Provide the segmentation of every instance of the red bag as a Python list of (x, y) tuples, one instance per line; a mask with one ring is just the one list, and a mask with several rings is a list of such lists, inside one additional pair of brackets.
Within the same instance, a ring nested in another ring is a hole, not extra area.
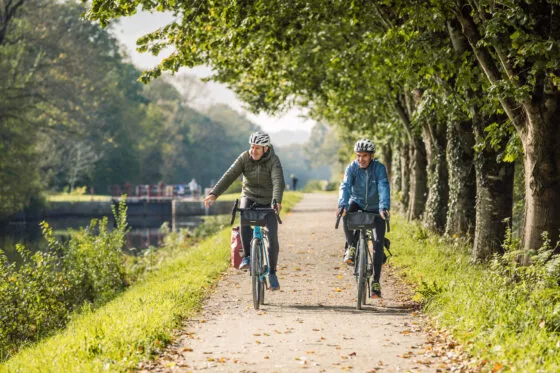
[(240, 230), (239, 226), (232, 228), (231, 239), (231, 245), (230, 243), (231, 250), (231, 266), (238, 269), (241, 262), (243, 255), (242, 245), (241, 238)]

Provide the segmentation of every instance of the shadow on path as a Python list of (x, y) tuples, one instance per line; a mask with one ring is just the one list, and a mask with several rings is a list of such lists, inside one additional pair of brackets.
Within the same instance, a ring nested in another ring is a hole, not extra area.
[(387, 315), (404, 316), (410, 316), (411, 313), (417, 310), (416, 305), (384, 306), (377, 306), (369, 304), (364, 305), (361, 310), (357, 310), (355, 306), (347, 305), (324, 305), (320, 304), (316, 305), (300, 305), (296, 304), (288, 305), (284, 304), (280, 305), (266, 304), (263, 307), (263, 311), (272, 312), (289, 312), (300, 313), (303, 311), (309, 311), (306, 313), (317, 313), (330, 312), (354, 314), (371, 313)]

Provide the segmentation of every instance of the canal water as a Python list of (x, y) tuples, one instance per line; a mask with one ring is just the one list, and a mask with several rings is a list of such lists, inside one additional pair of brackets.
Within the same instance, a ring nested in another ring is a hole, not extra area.
[[(38, 250), (46, 247), (46, 242), (41, 233), (40, 221), (34, 221), (30, 222), (12, 222), (0, 227), (0, 247), (8, 257), (8, 261), (13, 261), (17, 256), (15, 247), (17, 243), (21, 243), (27, 248), (32, 251)], [(130, 218), (127, 220), (130, 230), (126, 238), (126, 247), (137, 254), (152, 246), (159, 246), (163, 240), (164, 236), (160, 229), (164, 223), (168, 224), (170, 230), (172, 226), (171, 215), (167, 218), (159, 216), (154, 217), (144, 217)], [(77, 230), (82, 227), (87, 227), (93, 218), (75, 217), (47, 218), (46, 220), (53, 229), (54, 234), (63, 240), (69, 238), (69, 230)], [(188, 228), (192, 230), (204, 222), (204, 216), (182, 216), (175, 219), (175, 229)], [(114, 225), (113, 221), (111, 216), (108, 224), (109, 228)]]

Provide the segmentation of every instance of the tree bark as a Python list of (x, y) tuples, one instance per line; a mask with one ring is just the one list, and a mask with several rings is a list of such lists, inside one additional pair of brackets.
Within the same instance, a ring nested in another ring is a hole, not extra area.
[(427, 163), (425, 146), (418, 131), (415, 131), (410, 121), (410, 109), (405, 109), (407, 106), (404, 98), (395, 100), (395, 108), (401, 120), (408, 144), (409, 172), (406, 176), (409, 180), (408, 184), (410, 188), (408, 196), (407, 216), (408, 220), (419, 219), (424, 212), (427, 194), (427, 174), (426, 169)]
[(474, 165), (474, 137), (471, 120), (465, 120), (459, 123), (455, 123), (448, 126), (447, 135), (447, 166), (449, 174), (449, 187), (448, 210), (445, 230), (445, 234), (451, 237), (460, 236), (473, 236), (475, 224), (476, 177)]
[(400, 154), (400, 190), (398, 195), (401, 206), (403, 212), (408, 213), (409, 200), (410, 192), (410, 173), (411, 175), (410, 166), (410, 148), (409, 143), (405, 142), (402, 147)]
[[(476, 207), (472, 202), (463, 204), (463, 217), (475, 217), (474, 241), (471, 256), (474, 262), (484, 261), (491, 257), (494, 253), (502, 251), (501, 242), (507, 227), (505, 220), (511, 217), (512, 211), (514, 164), (497, 164), (496, 160), (498, 155), (487, 143), (480, 152), (474, 153), (473, 147), (475, 143), (482, 144), (486, 143), (484, 129), (488, 124), (496, 121), (505, 122), (506, 117), (484, 118), (479, 114), (482, 110), (475, 105), (479, 99), (469, 87), (464, 87), (465, 99), (469, 105), (472, 120), (463, 121), (462, 125), (455, 128), (460, 134), (461, 146), (455, 146), (450, 142), (449, 150), (456, 153), (448, 158), (452, 162), (460, 156), (457, 152), (461, 151), (463, 160), (473, 160), (475, 164), (475, 184), (471, 176), (462, 182), (466, 185), (476, 185), (475, 189), (476, 197), (472, 196), (473, 188), (465, 188), (463, 197), (472, 201), (476, 201)], [(449, 34), (455, 51), (460, 58), (473, 59), (464, 55), (470, 51), (468, 41), (460, 31), (458, 22), (450, 21), (448, 25)], [(454, 210), (457, 216), (461, 216), (461, 207), (454, 206), (449, 208)], [(471, 68), (476, 70), (479, 66), (473, 63)], [(454, 166), (450, 166), (450, 170), (455, 170)], [(447, 222), (451, 224), (452, 218)], [(454, 196), (449, 199), (454, 200)], [(449, 184), (455, 185), (455, 182)]]
[[(560, 228), (560, 139), (560, 121), (559, 117), (560, 95), (558, 88), (548, 80), (550, 71), (543, 65), (538, 69), (534, 68), (516, 72), (520, 81), (525, 82), (534, 79), (534, 84), (529, 98), (522, 98), (515, 102), (510, 98), (501, 97), (500, 102), (504, 110), (515, 127), (523, 145), (524, 155), (525, 189), (525, 224), (523, 234), (522, 246), (527, 253), (542, 246), (542, 233), (548, 232), (553, 240), (557, 239)], [(496, 61), (488, 49), (480, 44), (480, 34), (476, 24), (469, 13), (469, 7), (463, 1), (459, 1), (456, 13), (464, 34), (472, 48), (479, 63), (490, 83), (495, 84), (502, 80), (511, 79), (507, 74), (512, 69), (505, 60)], [(559, 41), (559, 32), (556, 21), (557, 17), (553, 7), (544, 6), (534, 11), (532, 15), (539, 21), (533, 28), (533, 32), (544, 40)], [(496, 54), (504, 55), (499, 46), (495, 46)], [(501, 63), (503, 71), (497, 69)], [(528, 60), (528, 66), (535, 62)]]
[[(514, 163), (496, 163), (497, 153), (487, 145), (484, 150), (476, 153), (475, 159), (477, 194), (476, 201), (476, 227), (471, 257), (474, 262), (481, 262), (490, 259), (494, 253), (504, 252), (501, 244), (507, 228), (507, 218), (511, 218), (513, 202)], [(486, 123), (475, 122), (474, 130), (477, 142), (484, 142), (484, 130)]]
[(420, 219), (425, 210), (427, 195), (427, 159), (425, 146), (420, 137), (416, 137), (409, 148), (410, 168), (409, 178), (410, 176), (410, 188), (407, 220)]
[(448, 174), (445, 149), (446, 149), (446, 126), (440, 123), (426, 123), (423, 127), (423, 138), (426, 146), (427, 162), (427, 170), (428, 192), (424, 216), (424, 225), (429, 229), (438, 233), (443, 233), (445, 228), (449, 193)]
[(524, 108), (527, 113), (528, 133), (526, 137), (522, 139), (525, 155), (524, 160), (525, 182), (525, 224), (523, 234), (523, 246), (526, 251), (540, 248), (543, 244), (542, 233), (547, 231), (554, 243), (558, 239), (560, 230), (560, 102), (560, 93), (550, 94), (541, 104), (530, 105), (525, 103)]

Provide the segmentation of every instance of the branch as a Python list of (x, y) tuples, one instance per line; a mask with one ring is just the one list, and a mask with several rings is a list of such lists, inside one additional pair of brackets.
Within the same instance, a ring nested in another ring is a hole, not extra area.
[(413, 138), (410, 130), (411, 124), (410, 120), (407, 114), (404, 106), (399, 97), (398, 97), (394, 99), (393, 104), (397, 113), (399, 116), (403, 125), (404, 130), (408, 139), (409, 143), (413, 143)]
[[(487, 48), (479, 45), (481, 38), (478, 32), (478, 29), (463, 1), (460, 1), (459, 8), (457, 13), (457, 18), (461, 25), (463, 33), (469, 42), (480, 66), (491, 84), (495, 84), (502, 79), (501, 73), (498, 69), (492, 56)], [(510, 98), (500, 97), (499, 100), (508, 117), (514, 125), (521, 133), (525, 133), (525, 125), (523, 120), (519, 111), (520, 107)]]
[(16, 0), (14, 4), (12, 0), (7, 0), (7, 5), (5, 5), (4, 10), (0, 15), (0, 45), (2, 45), (5, 39), (6, 34), (8, 25), (11, 20), (15, 15), (15, 13), (19, 7), (23, 4), (25, 0)]

